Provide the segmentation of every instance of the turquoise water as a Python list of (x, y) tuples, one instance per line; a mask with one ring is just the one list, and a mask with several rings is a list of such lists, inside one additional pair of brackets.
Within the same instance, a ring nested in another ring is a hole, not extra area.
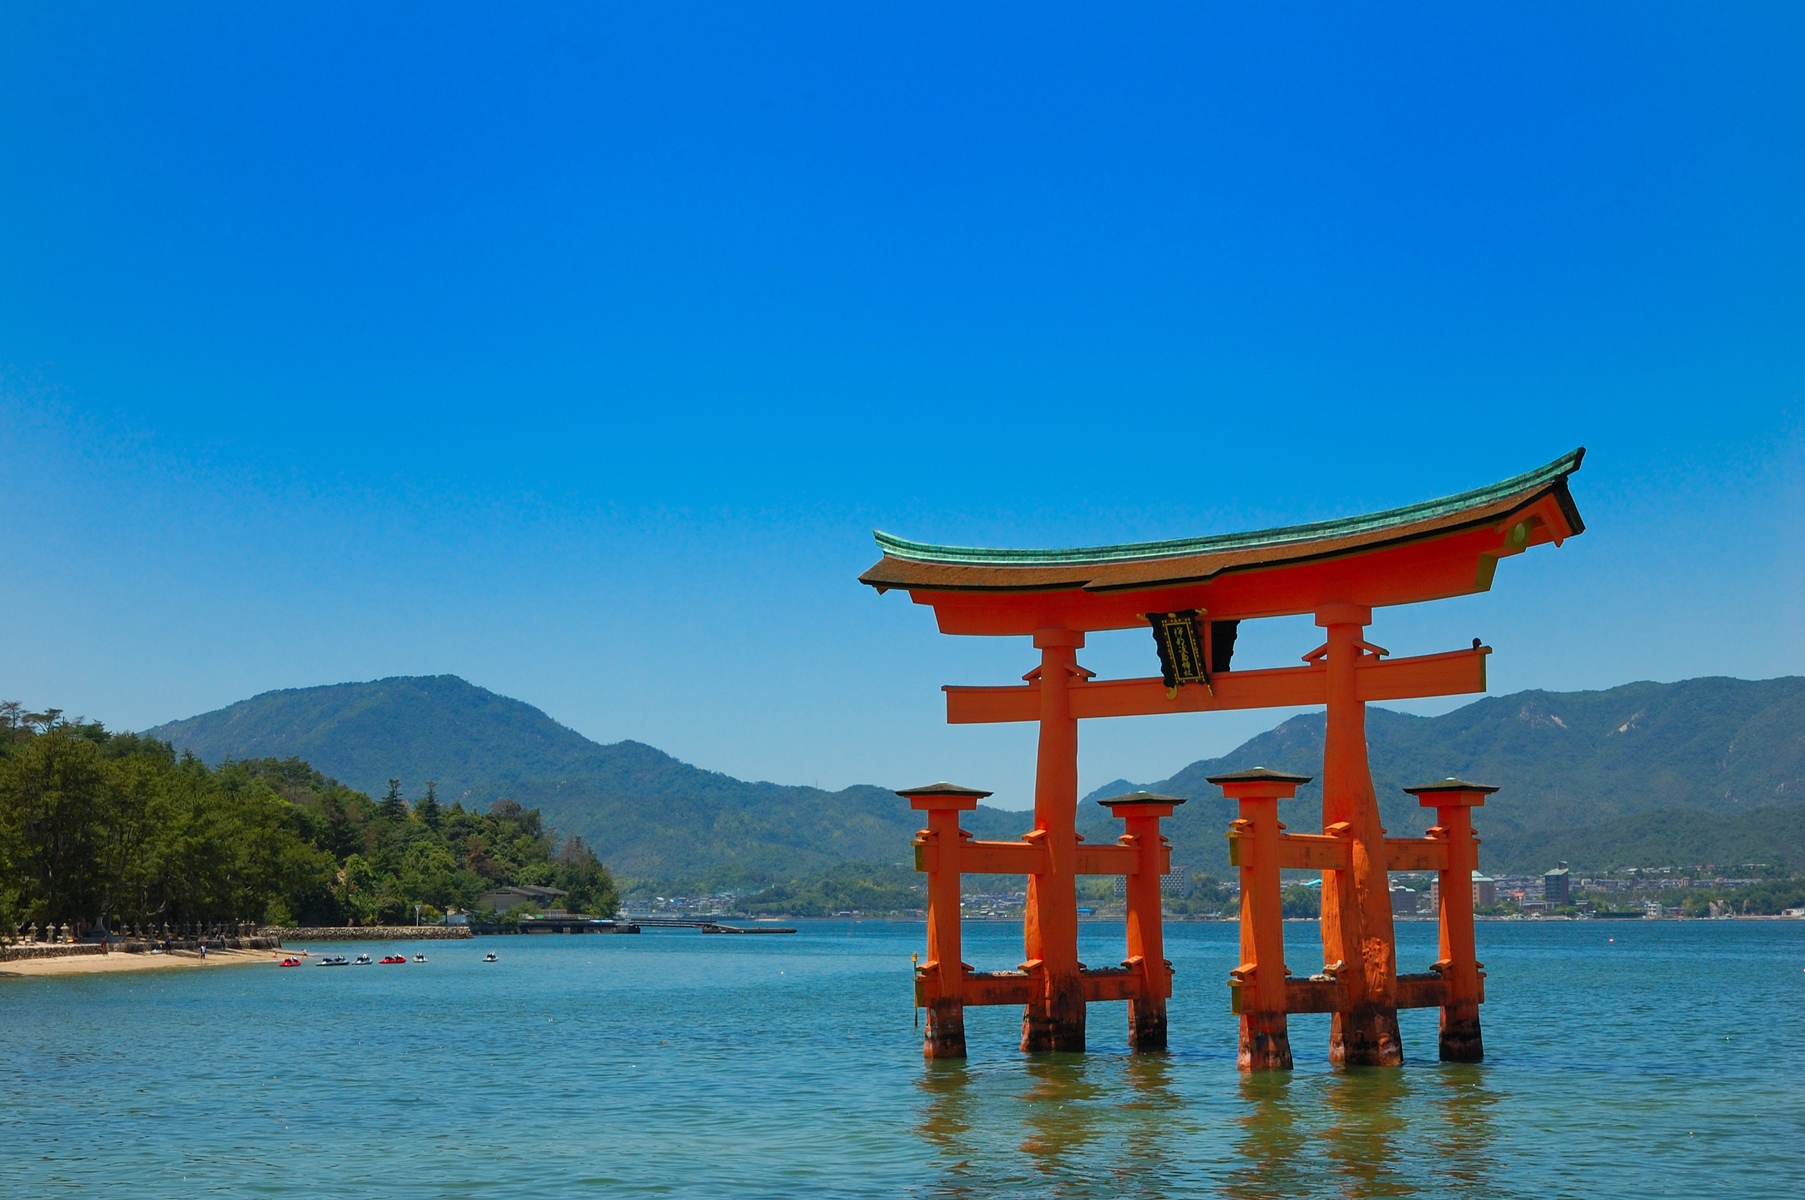
[[(1171, 926), (1169, 953), (1179, 973), (1168, 1056), (1126, 1054), (1122, 1004), (1092, 1006), (1089, 1055), (1025, 1057), (1016, 1052), (1017, 1011), (971, 1010), (968, 1064), (923, 1066), (910, 1006), (909, 955), (923, 940), (919, 923), (818, 922), (793, 937), (728, 938), (665, 930), (636, 937), (507, 938), (427, 946), (424, 966), (284, 970), (261, 966), (71, 979), (0, 979), (0, 1196), (574, 1196), (1802, 1196), (1805, 1188), (1805, 922), (1482, 924), (1491, 1000), (1483, 1010), (1489, 1061), (1473, 1068), (1436, 1063), (1433, 1012), (1405, 1013), (1406, 1069), (1335, 1071), (1326, 1066), (1327, 1017), (1293, 1017), (1294, 1073), (1248, 1080), (1238, 1075), (1223, 979), (1235, 960), (1236, 929), (1225, 924)], [(987, 968), (1019, 961), (1019, 927), (969, 926), (966, 959)], [(1432, 925), (1400, 926), (1401, 957), (1410, 969), (1433, 958)], [(1086, 927), (1088, 961), (1119, 959), (1119, 928)], [(1309, 964), (1314, 928), (1292, 923), (1293, 966)]]

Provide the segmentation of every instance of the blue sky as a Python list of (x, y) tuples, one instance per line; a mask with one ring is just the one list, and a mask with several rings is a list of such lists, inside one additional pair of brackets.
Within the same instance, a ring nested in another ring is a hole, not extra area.
[[(950, 777), (1028, 803), (1032, 731), (944, 727), (939, 684), (1011, 681), (1034, 663), (1026, 644), (942, 638), (926, 611), (853, 582), (876, 557), (869, 530), (974, 544), (1065, 545), (1192, 534), (1343, 515), (1468, 489), (1589, 446), (1574, 492), (1591, 528), (1580, 540), (1507, 563), (1490, 595), (1379, 615), (1372, 636), (1402, 654), (1490, 642), (1493, 690), (1603, 688), (1633, 679), (1805, 673), (1805, 10), (1795, 5), (928, 5), (67, 5), (0, 8), (0, 604), (0, 695), (140, 728), (279, 687), (445, 671), (529, 701), (598, 741), (633, 737), (734, 775), (831, 786)], [(1277, 722), (1278, 712), (1088, 724), (1083, 782), (1157, 778)], [(1315, 643), (1305, 622), (1270, 622), (1244, 635), (1248, 665), (1291, 662)], [(1082, 660), (1107, 676), (1153, 672), (1150, 638), (1096, 637)]]

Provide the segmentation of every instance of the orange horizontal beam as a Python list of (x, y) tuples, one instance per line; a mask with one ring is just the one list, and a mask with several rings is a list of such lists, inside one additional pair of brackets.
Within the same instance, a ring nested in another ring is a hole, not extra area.
[[(1287, 1013), (1327, 1013), (1345, 1010), (1350, 1002), (1342, 983), (1334, 979), (1311, 977), (1306, 979), (1290, 978), (1286, 980), (1285, 1009)], [(1449, 1002), (1448, 982), (1437, 974), (1401, 974), (1397, 977), (1396, 1007), (1401, 1009), (1441, 1007)], [(1231, 1009), (1239, 1015), (1248, 1001), (1252, 989), (1231, 978)]]
[(1484, 692), (1487, 688), (1486, 662), (1492, 648), (1481, 645), (1472, 649), (1361, 663), (1356, 672), (1360, 700), (1371, 702)]
[(1140, 970), (1116, 968), (1088, 969), (1082, 972), (1080, 978), (1084, 998), (1087, 1003), (1098, 1002), (1141, 999), (1146, 989), (1146, 978)]
[[(1135, 847), (1117, 844), (1086, 845), (1078, 844), (1076, 852), (1075, 873), (1081, 875), (1134, 875), (1139, 873), (1138, 852)], [(1165, 870), (1169, 871), (1170, 851), (1165, 849)]]
[(1280, 838), (1279, 861), (1280, 868), (1320, 870), (1349, 870), (1351, 863), (1351, 847), (1348, 839), (1324, 835), (1282, 834)]
[[(961, 980), (962, 1003), (967, 1007), (1028, 1004), (1045, 985), (1043, 979), (1026, 971), (967, 972)], [(1079, 975), (1085, 1002), (1117, 1001), (1141, 998), (1148, 987), (1146, 974), (1141, 969), (1129, 968), (1083, 969)], [(915, 1001), (918, 1006), (929, 1006), (940, 996), (938, 973), (918, 971), (915, 982)]]
[(1045, 874), (1049, 867), (1047, 852), (1043, 844), (1023, 842), (974, 841), (961, 845), (959, 857), (960, 873), (981, 874)]
[[(1047, 852), (1043, 844), (1035, 842), (973, 841), (962, 842), (958, 851), (958, 868), (961, 874), (997, 874), (1022, 875), (1047, 873), (1049, 869)], [(1134, 847), (1119, 844), (1078, 845), (1074, 873), (1081, 875), (1133, 875), (1139, 872), (1138, 852)], [(918, 841), (915, 846), (915, 867), (919, 872), (941, 869), (938, 847)], [(1162, 847), (1162, 874), (1170, 871), (1170, 848)]]
[[(1340, 837), (1318, 834), (1294, 834), (1284, 833), (1279, 836), (1279, 864), (1281, 868), (1320, 870), (1349, 868), (1351, 856), (1348, 840)], [(1231, 827), (1227, 834), (1229, 842), (1229, 866), (1240, 867), (1247, 856), (1241, 842), (1252, 840), (1253, 835), (1245, 830)]]
[(1044, 983), (1023, 972), (975, 972), (966, 974), (962, 982), (964, 1004), (969, 1005), (1012, 1005), (1029, 1003), (1036, 992), (1044, 987)]
[(1425, 838), (1385, 838), (1386, 868), (1391, 871), (1442, 871), (1448, 869), (1448, 847), (1446, 842)]
[[(1349, 843), (1344, 839), (1335, 836), (1285, 833), (1280, 835), (1279, 864), (1282, 868), (1311, 870), (1348, 869), (1350, 864)], [(1386, 866), (1389, 871), (1439, 871), (1447, 869), (1448, 849), (1446, 842), (1427, 838), (1386, 838)], [(1233, 829), (1228, 833), (1230, 866), (1240, 866), (1244, 854), (1239, 844), (1249, 836)]]
[[(961, 1001), (967, 1005), (989, 1005), (1026, 1004), (1044, 984), (1023, 971), (977, 972), (966, 970), (961, 981)], [(918, 969), (915, 980), (915, 1002), (918, 1007), (929, 1006), (941, 996), (938, 971)]]
[[(1216, 673), (1209, 688), (1196, 683), (1182, 686), (1168, 699), (1163, 681), (1157, 678), (1073, 682), (1068, 689), (1070, 710), (1076, 718), (1132, 716), (1277, 707), (1303, 707), (1327, 703), (1326, 667), (1310, 666)], [(1490, 648), (1481, 648), (1405, 658), (1362, 661), (1355, 672), (1361, 700), (1369, 702), (1482, 692), (1486, 689), (1485, 660)], [(948, 721), (952, 724), (995, 723), (1038, 721), (1040, 714), (1038, 683), (998, 687), (946, 686)]]
[(1168, 699), (1163, 681), (1157, 678), (1093, 681), (1069, 690), (1072, 715), (1079, 718), (1145, 715), (1168, 712), (1191, 712), (1307, 705), (1326, 702), (1326, 669), (1316, 666), (1216, 673), (1209, 687), (1192, 683), (1180, 687), (1175, 698)]

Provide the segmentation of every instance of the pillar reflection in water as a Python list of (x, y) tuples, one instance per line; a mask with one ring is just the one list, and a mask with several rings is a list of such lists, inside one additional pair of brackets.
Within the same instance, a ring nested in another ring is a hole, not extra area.
[(985, 1190), (985, 1180), (970, 1166), (975, 1153), (970, 1138), (976, 1103), (967, 1066), (962, 1059), (928, 1060), (917, 1085), (925, 1096), (917, 1129), (923, 1140), (934, 1150), (937, 1161), (944, 1174), (937, 1194), (953, 1196), (977, 1195)]
[(1408, 1075), (1394, 1070), (1367, 1067), (1339, 1071), (1330, 1076), (1321, 1095), (1326, 1105), (1328, 1122), (1319, 1136), (1321, 1147), (1344, 1180), (1343, 1193), (1351, 1197), (1394, 1197), (1420, 1194), (1409, 1180), (1426, 1166), (1408, 1159), (1399, 1137), (1407, 1130), (1404, 1107), (1411, 1095)]
[(1294, 1094), (1292, 1074), (1285, 1072), (1254, 1072), (1242, 1075), (1238, 1086), (1247, 1111), (1237, 1120), (1241, 1130), (1236, 1147), (1246, 1163), (1231, 1172), (1222, 1190), (1230, 1200), (1266, 1200), (1275, 1196), (1308, 1194), (1313, 1172), (1308, 1169), (1316, 1153), (1309, 1143), (1308, 1130), (1300, 1122), (1307, 1117), (1303, 1107), (1307, 1098)]
[(956, 1196), (1041, 1195), (1119, 1199), (1169, 1196), (1181, 1191), (1186, 1168), (1178, 1148), (1196, 1125), (1175, 1085), (1174, 1067), (1163, 1055), (1085, 1056), (1073, 1052), (1030, 1056), (1004, 1068), (976, 1074), (961, 1060), (930, 1061), (917, 1085), (924, 1096), (916, 1131), (933, 1154), (939, 1177), (931, 1194)]
[(1040, 1174), (1059, 1176), (1076, 1169), (1070, 1160), (1081, 1153), (1099, 1136), (1099, 1122), (1105, 1115), (1093, 1110), (1102, 1090), (1089, 1076), (1086, 1056), (1075, 1053), (1056, 1053), (1033, 1057), (1024, 1063), (1031, 1086), (1023, 1093), (1025, 1136), (1019, 1147)]
[(1438, 1140), (1441, 1150), (1434, 1165), (1438, 1193), (1475, 1196), (1499, 1194), (1497, 1165), (1493, 1158), (1493, 1134), (1491, 1110), (1499, 1100), (1485, 1085), (1486, 1068), (1477, 1064), (1447, 1064), (1434, 1074), (1437, 1091), (1435, 1109), (1440, 1126)]
[(1172, 1160), (1173, 1149), (1185, 1142), (1190, 1126), (1182, 1099), (1174, 1087), (1173, 1065), (1166, 1055), (1142, 1053), (1118, 1060), (1125, 1074), (1126, 1096), (1113, 1105), (1123, 1129), (1113, 1138), (1126, 1152), (1114, 1155), (1117, 1181), (1112, 1193), (1117, 1196), (1160, 1195), (1178, 1183), (1183, 1164)]

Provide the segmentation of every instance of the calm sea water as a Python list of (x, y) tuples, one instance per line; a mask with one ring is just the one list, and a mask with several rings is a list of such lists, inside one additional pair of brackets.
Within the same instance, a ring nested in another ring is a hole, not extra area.
[[(1123, 1004), (1092, 1006), (1089, 1055), (1026, 1057), (1017, 1052), (1018, 1011), (971, 1010), (969, 1063), (923, 1065), (910, 1005), (909, 955), (923, 940), (919, 923), (819, 922), (793, 937), (730, 938), (664, 930), (633, 937), (512, 938), (427, 946), (429, 964), (330, 970), (259, 967), (54, 980), (0, 979), (0, 1195), (456, 1197), (605, 1196), (1805, 1196), (1805, 922), (1482, 924), (1480, 952), (1490, 971), (1483, 1066), (1438, 1064), (1433, 1012), (1405, 1014), (1406, 1069), (1335, 1071), (1326, 1064), (1327, 1017), (1293, 1017), (1295, 1073), (1249, 1079), (1237, 1073), (1224, 978), (1236, 957), (1233, 925), (1171, 926), (1169, 953), (1179, 971), (1168, 1056), (1128, 1055)], [(1019, 927), (978, 925), (968, 932), (968, 961), (1001, 967), (1020, 960)], [(1433, 927), (1415, 922), (1399, 927), (1406, 967), (1433, 959)], [(1119, 928), (1087, 927), (1087, 960), (1119, 960)], [(1294, 965), (1309, 964), (1314, 928), (1290, 923)]]

